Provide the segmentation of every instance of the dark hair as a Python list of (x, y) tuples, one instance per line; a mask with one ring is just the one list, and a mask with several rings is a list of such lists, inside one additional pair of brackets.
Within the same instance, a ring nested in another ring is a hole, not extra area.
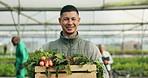
[(12, 37), (11, 41), (16, 38), (18, 40), (20, 40), (20, 38), (15, 36), (13, 37)]
[(67, 5), (63, 7), (60, 12), (60, 16), (65, 12), (67, 12), (76, 11), (79, 16), (79, 13), (76, 7), (72, 5)]
[(97, 45), (100, 47), (101, 46), (105, 46), (102, 44)]

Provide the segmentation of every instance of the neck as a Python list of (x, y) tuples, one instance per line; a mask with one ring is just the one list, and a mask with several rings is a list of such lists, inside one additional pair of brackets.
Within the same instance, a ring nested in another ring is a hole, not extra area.
[(103, 55), (103, 52), (101, 52), (101, 55)]
[(63, 35), (69, 38), (71, 38), (77, 34), (77, 32), (71, 33), (64, 33), (63, 31)]
[(103, 51), (100, 51), (101, 55), (103, 55)]

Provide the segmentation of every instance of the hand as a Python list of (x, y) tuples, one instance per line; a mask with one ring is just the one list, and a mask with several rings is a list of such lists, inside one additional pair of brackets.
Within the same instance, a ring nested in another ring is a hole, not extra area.
[(108, 62), (109, 61), (105, 60), (103, 61), (106, 66), (108, 63)]

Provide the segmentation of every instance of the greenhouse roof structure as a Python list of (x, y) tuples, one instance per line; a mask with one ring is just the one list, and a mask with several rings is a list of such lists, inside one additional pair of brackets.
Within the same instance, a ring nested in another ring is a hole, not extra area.
[(80, 23), (78, 30), (79, 31), (81, 36), (86, 37), (113, 36), (136, 36), (141, 35), (148, 36), (147, 26), (148, 22), (148, 1), (146, 0), (0, 0), (0, 37), (10, 37), (18, 35), (22, 37), (29, 38), (38, 38), (43, 37), (41, 38), (48, 37), (55, 38), (59, 36), (59, 32), (61, 31), (61, 28), (58, 22), (59, 14), (60, 9), (65, 5), (73, 5), (77, 7), (80, 13), (81, 22)]

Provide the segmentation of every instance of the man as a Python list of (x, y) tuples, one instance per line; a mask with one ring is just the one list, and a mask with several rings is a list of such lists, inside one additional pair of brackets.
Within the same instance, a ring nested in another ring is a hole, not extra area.
[[(54, 49), (58, 49), (55, 51), (58, 53), (63, 53), (68, 56), (73, 56), (75, 54), (83, 54), (83, 55), (88, 57), (89, 58), (94, 60), (98, 60), (102, 61), (100, 52), (99, 51), (96, 45), (89, 41), (87, 41), (79, 37), (79, 34), (77, 30), (78, 26), (80, 22), (79, 13), (77, 9), (72, 5), (67, 5), (63, 7), (60, 12), (60, 16), (58, 20), (62, 28), (62, 30), (60, 34), (60, 38), (56, 40), (46, 44), (44, 50)], [(107, 78), (108, 74), (106, 72), (105, 74), (105, 78)]]
[(22, 67), (24, 66), (22, 64), (26, 62), (27, 62), (28, 58), (28, 53), (25, 45), (22, 41), (21, 42), (19, 37), (13, 37), (12, 40), (13, 45), (16, 46), (16, 61), (15, 65), (16, 69), (16, 77), (19, 78), (25, 78), (26, 69)]
[(105, 51), (105, 46), (103, 45), (99, 45), (99, 49), (102, 56), (102, 59), (106, 67), (109, 74), (110, 74), (111, 69), (111, 65), (113, 62), (113, 60), (109, 52), (107, 51)]

